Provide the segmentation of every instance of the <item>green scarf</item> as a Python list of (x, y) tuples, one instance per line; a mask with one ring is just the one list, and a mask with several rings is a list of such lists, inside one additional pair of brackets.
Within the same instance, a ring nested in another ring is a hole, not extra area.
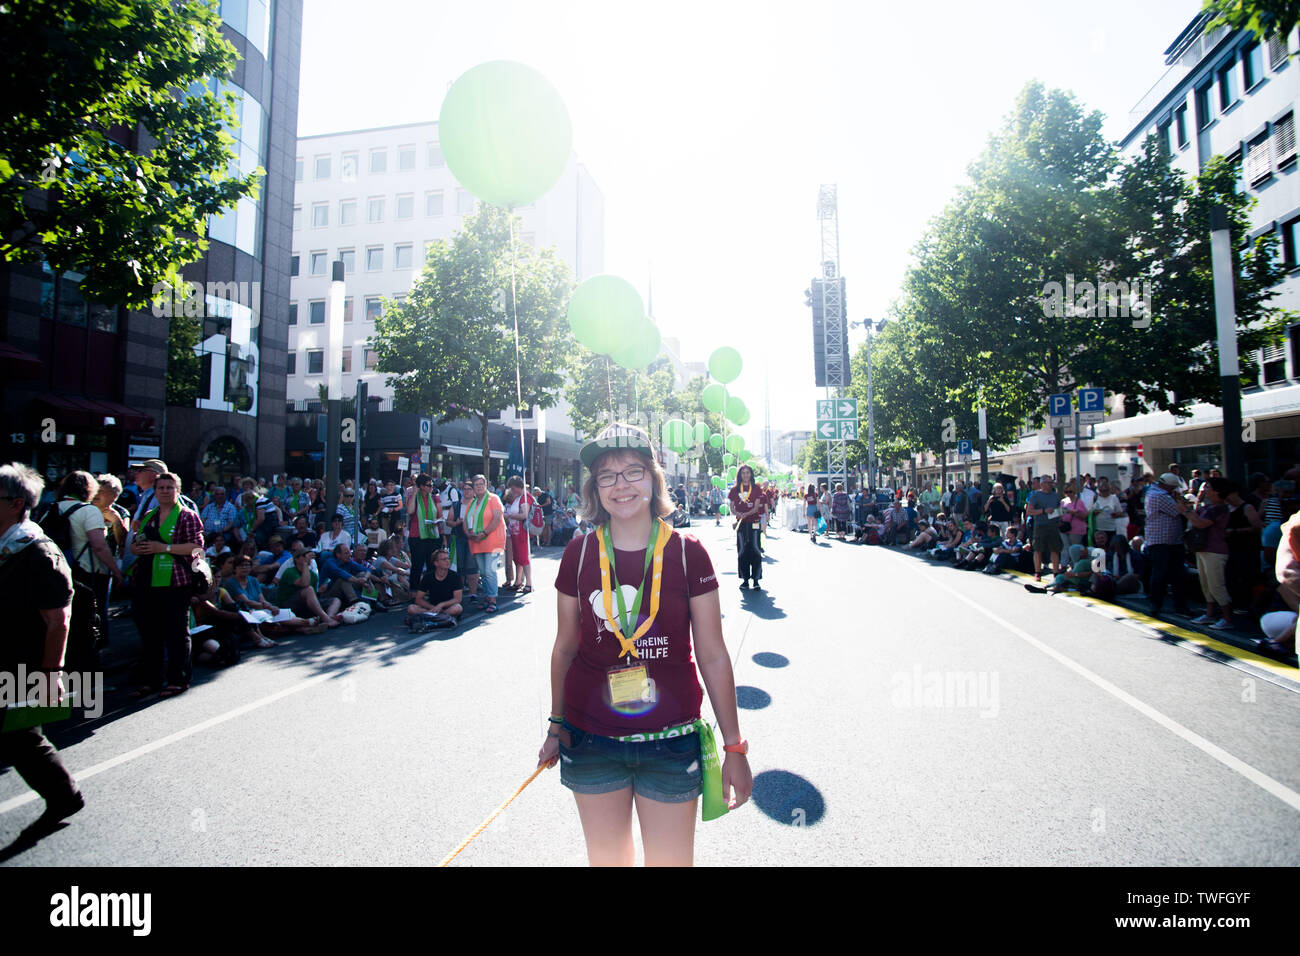
[[(154, 587), (165, 587), (171, 585), (174, 562), (173, 556), (169, 554), (153, 554), (152, 559), (152, 571), (150, 584)], [(163, 542), (168, 544), (172, 543), (172, 537), (182, 508), (177, 504), (166, 519), (159, 524), (159, 535)], [(156, 507), (146, 515), (143, 524), (148, 525), (158, 511)]]
[(482, 533), (484, 529), (484, 520), (490, 493), (488, 493), (480, 500), (473, 500), (469, 503), (466, 518), (467, 523), (474, 533)]
[(421, 495), (417, 492), (415, 499), (418, 526), (417, 531), (419, 538), (428, 539), (436, 536), (435, 529), (429, 527), (427, 522), (435, 518), (439, 513), (434, 507), (431, 497), (426, 504)]

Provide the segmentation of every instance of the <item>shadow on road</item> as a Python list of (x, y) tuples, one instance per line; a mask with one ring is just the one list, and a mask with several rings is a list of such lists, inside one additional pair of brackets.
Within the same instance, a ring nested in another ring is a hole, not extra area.
[(749, 710), (757, 710), (766, 708), (771, 704), (772, 698), (768, 693), (756, 687), (742, 685), (736, 687), (738, 708)]
[(760, 772), (754, 779), (753, 801), (760, 811), (777, 822), (796, 827), (812, 826), (821, 820), (825, 812), (825, 802), (820, 792), (811, 782), (796, 774), (781, 770)]
[(742, 607), (760, 619), (773, 620), (786, 618), (788, 614), (775, 604), (769, 592), (749, 590), (742, 593)]
[(788, 666), (790, 662), (789, 659), (782, 655), (768, 652), (761, 652), (753, 655), (752, 660), (760, 666), (772, 668), (780, 668)]

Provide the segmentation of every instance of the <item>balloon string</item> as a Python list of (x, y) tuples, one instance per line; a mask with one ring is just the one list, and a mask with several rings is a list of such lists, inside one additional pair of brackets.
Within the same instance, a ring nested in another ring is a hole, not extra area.
[(607, 390), (607, 398), (609, 414), (609, 424), (613, 424), (615, 420), (613, 403), (612, 398), (612, 379), (610, 358), (606, 354)]
[(508, 207), (507, 212), (510, 230), (510, 261), (511, 303), (516, 363), (516, 386), (517, 400), (516, 411), (519, 428), (521, 471), (528, 488), (532, 484), (527, 482), (528, 462), (526, 453), (525, 434), (522, 413), (521, 360), (517, 310), (516, 267), (516, 240), (513, 207)]

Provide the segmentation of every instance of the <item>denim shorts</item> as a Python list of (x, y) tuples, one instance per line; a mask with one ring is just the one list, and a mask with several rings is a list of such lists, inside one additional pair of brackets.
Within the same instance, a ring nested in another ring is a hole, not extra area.
[(581, 731), (565, 721), (562, 728), (571, 734), (572, 746), (567, 748), (561, 741), (559, 749), (562, 785), (579, 794), (605, 794), (631, 787), (637, 795), (662, 803), (679, 803), (694, 800), (702, 793), (702, 765), (699, 737), (694, 732), (663, 740), (629, 743)]

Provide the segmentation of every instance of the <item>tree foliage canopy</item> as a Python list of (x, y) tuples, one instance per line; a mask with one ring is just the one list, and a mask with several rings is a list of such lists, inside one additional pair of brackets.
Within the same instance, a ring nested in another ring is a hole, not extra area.
[(215, 94), (216, 82), (232, 78), (238, 53), (222, 36), (215, 4), (198, 0), (25, 0), (0, 6), (0, 66), (5, 78), (6, 108), (0, 115), (0, 253), (6, 261), (34, 262), (44, 258), (55, 272), (83, 272), (82, 295), (139, 309), (147, 303), (157, 282), (173, 284), (180, 267), (197, 259), (206, 247), (206, 220), (255, 192), (262, 170), (240, 176), (230, 128), (236, 124), (233, 93)]

